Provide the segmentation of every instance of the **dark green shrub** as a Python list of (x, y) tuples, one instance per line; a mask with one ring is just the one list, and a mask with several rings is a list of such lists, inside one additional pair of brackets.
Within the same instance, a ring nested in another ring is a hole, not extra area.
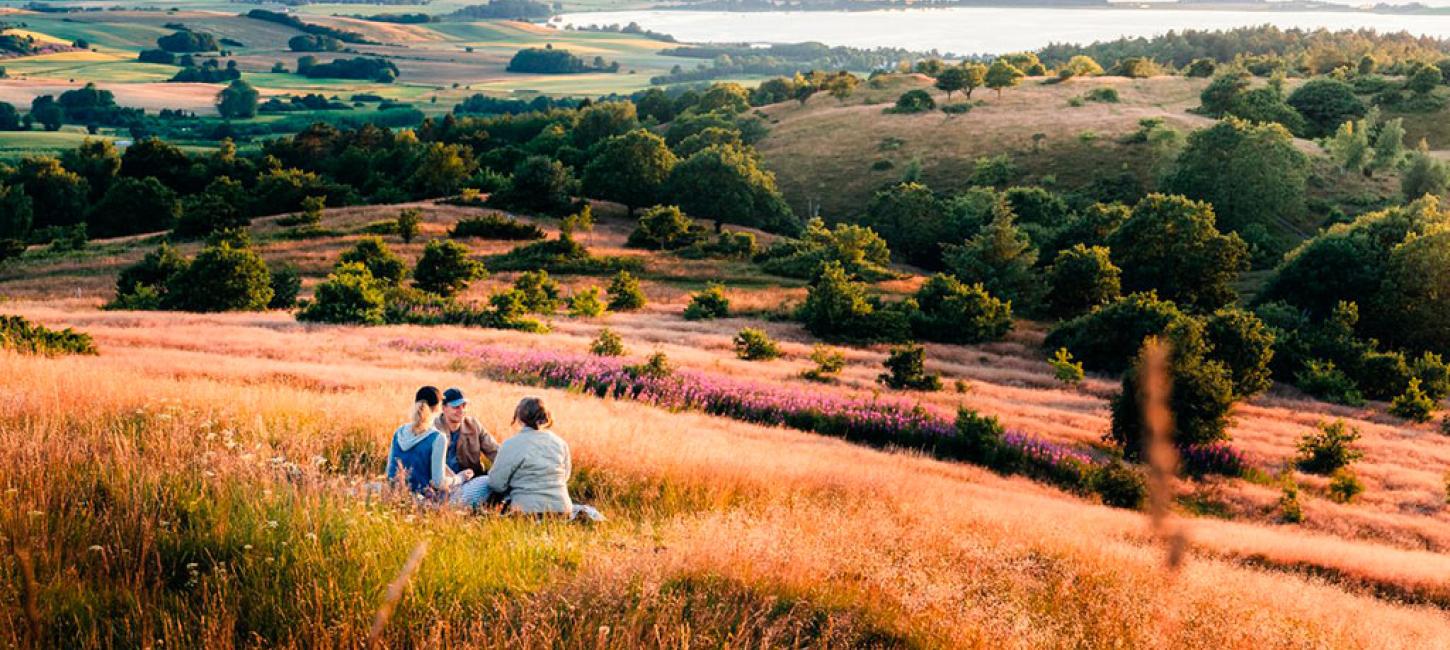
[(1001, 448), (1005, 431), (997, 418), (990, 416), (982, 416), (978, 412), (959, 406), (955, 422), (956, 438), (950, 442), (957, 447), (957, 452), (964, 459), (991, 467), (995, 467), (997, 454)]
[(229, 241), (221, 241), (202, 250), (185, 269), (173, 276), (167, 285), (163, 306), (169, 309), (200, 312), (243, 311), (258, 311), (266, 309), (272, 298), (271, 276), (265, 263), (257, 253), (245, 244), (235, 245)]
[(1377, 400), (1390, 400), (1404, 393), (1412, 380), (1411, 370), (1403, 354), (1398, 352), (1366, 351), (1350, 369), (1351, 376), (1367, 398)]
[(1440, 355), (1426, 351), (1412, 364), (1411, 371), (1413, 376), (1421, 381), (1421, 387), (1432, 400), (1438, 401), (1450, 396), (1450, 366), (1445, 363)]
[(717, 283), (710, 283), (705, 290), (693, 295), (683, 314), (684, 318), (688, 320), (703, 320), (729, 317), (729, 301), (724, 292), (724, 286)]
[(1070, 248), (1059, 252), (1047, 273), (1048, 290), (1044, 301), (1048, 313), (1059, 318), (1073, 317), (1116, 300), (1120, 297), (1121, 281), (1121, 270), (1111, 262), (1109, 249), (1101, 246), (1089, 247), (1079, 243)]
[(395, 231), (404, 243), (411, 243), (416, 237), (419, 232), (422, 219), (422, 210), (415, 208), (408, 208), (400, 211), (395, 224)]
[(627, 354), (621, 337), (609, 328), (603, 328), (591, 344), (590, 349), (591, 354), (598, 356), (618, 357)]
[(466, 289), (471, 282), (486, 277), (487, 271), (482, 263), (471, 258), (469, 249), (461, 244), (449, 241), (436, 240), (428, 243), (413, 273), (413, 283), (417, 288), (446, 297), (451, 296)]
[(1117, 103), (1121, 100), (1116, 89), (1109, 87), (1101, 87), (1090, 90), (1083, 95), (1083, 99), (1090, 102), (1109, 103)]
[(1404, 393), (1394, 398), (1391, 403), (1389, 409), (1390, 414), (1419, 423), (1430, 422), (1437, 403), (1422, 390), (1419, 378), (1412, 378)]
[(1299, 454), (1295, 463), (1302, 470), (1313, 474), (1328, 475), (1358, 460), (1364, 454), (1353, 445), (1361, 437), (1358, 429), (1347, 425), (1343, 420), (1337, 420), (1331, 423), (1319, 422), (1315, 433), (1306, 434), (1298, 444)]
[(588, 318), (599, 317), (606, 313), (606, 305), (602, 298), (602, 292), (599, 287), (591, 286), (579, 290), (569, 298), (569, 312), (571, 316)]
[(923, 346), (914, 344), (907, 344), (893, 347), (883, 364), (887, 372), (878, 375), (877, 381), (891, 389), (900, 390), (913, 390), (936, 391), (941, 389), (940, 375), (926, 372), (924, 364), (925, 358), (925, 350)]
[(490, 310), (479, 323), (482, 326), (500, 329), (508, 329), (538, 333), (547, 332), (549, 328), (542, 323), (525, 315), (529, 312), (528, 297), (519, 289), (511, 289), (492, 295), (489, 300)]
[(902, 342), (910, 338), (910, 317), (915, 305), (884, 306), (878, 301), (867, 298), (865, 284), (851, 280), (839, 262), (831, 261), (823, 265), (797, 315), (808, 331), (819, 337), (835, 340)]
[(1205, 337), (1210, 348), (1209, 357), (1223, 363), (1232, 375), (1235, 395), (1241, 399), (1265, 392), (1272, 384), (1270, 365), (1274, 356), (1275, 336), (1265, 323), (1252, 313), (1236, 309), (1223, 309), (1204, 319)]
[(377, 325), (384, 323), (385, 297), (385, 285), (373, 278), (365, 266), (359, 263), (345, 263), (338, 266), (314, 291), (314, 298), (297, 313), (298, 321), (345, 324)]
[(1119, 460), (1115, 459), (1110, 462), (1093, 468), (1088, 477), (1088, 488), (1099, 496), (1105, 505), (1122, 508), (1136, 509), (1141, 507), (1147, 495), (1146, 480), (1141, 471)]
[(292, 309), (296, 304), (301, 287), (301, 277), (296, 266), (289, 264), (284, 264), (271, 269), (270, 285), (273, 291), (273, 296), (268, 305), (268, 309)]
[(1185, 318), (1173, 303), (1160, 300), (1152, 292), (1131, 294), (1074, 319), (1061, 323), (1049, 332), (1044, 345), (1049, 349), (1065, 347), (1089, 369), (1106, 372), (1120, 372), (1131, 365), (1146, 337), (1163, 333), (1174, 323)]
[(655, 206), (644, 211), (639, 218), (637, 226), (628, 237), (627, 246), (652, 250), (674, 250), (688, 247), (705, 241), (707, 232), (705, 228), (696, 224), (675, 206)]
[(1346, 467), (1334, 472), (1328, 486), (1328, 493), (1332, 501), (1343, 504), (1352, 502), (1356, 497), (1364, 491), (1364, 485), (1353, 471)]
[(1065, 348), (1058, 348), (1052, 357), (1048, 359), (1049, 365), (1053, 368), (1055, 378), (1062, 383), (1069, 385), (1076, 385), (1081, 383), (1085, 376), (1083, 363), (1074, 361), (1070, 352)]
[(557, 239), (543, 240), (517, 247), (506, 254), (488, 257), (488, 266), (497, 271), (512, 271), (545, 270), (555, 274), (603, 275), (626, 270), (636, 272), (643, 270), (645, 263), (638, 257), (596, 256), (590, 253), (586, 247), (569, 237), (562, 236)]
[(561, 297), (561, 290), (557, 282), (548, 276), (547, 271), (527, 271), (520, 275), (514, 283), (514, 289), (521, 294), (524, 307), (529, 312), (544, 314), (551, 314), (559, 308), (563, 301)]
[(1299, 502), (1299, 489), (1291, 473), (1286, 471), (1281, 481), (1281, 496), (1278, 503), (1281, 520), (1286, 523), (1301, 523), (1304, 518), (1302, 508)]
[(615, 311), (633, 311), (643, 308), (648, 302), (637, 278), (628, 272), (621, 269), (612, 279), (608, 289), (609, 298), (608, 309)]
[(361, 239), (350, 249), (344, 252), (340, 258), (340, 264), (358, 263), (366, 267), (374, 279), (391, 286), (399, 285), (406, 275), (407, 270), (405, 261), (395, 254), (379, 236), (368, 236)]
[(463, 219), (457, 222), (449, 232), (449, 238), (467, 238), (472, 237), (496, 240), (523, 241), (544, 239), (546, 235), (538, 226), (526, 223), (497, 214), (487, 214), (483, 216)]
[(848, 274), (870, 281), (895, 277), (886, 267), (890, 264), (891, 253), (885, 240), (871, 228), (842, 223), (828, 229), (822, 220), (816, 218), (810, 220), (800, 238), (779, 241), (761, 253), (757, 258), (763, 271), (781, 276), (807, 279), (814, 278), (826, 262), (838, 262)]
[(950, 276), (938, 274), (928, 279), (914, 296), (919, 309), (912, 313), (912, 331), (917, 338), (939, 342), (969, 344), (1000, 340), (1012, 328), (1012, 314), (1010, 305), (989, 295), (981, 284), (967, 285)]
[(781, 353), (778, 343), (770, 338), (763, 330), (752, 328), (744, 328), (737, 333), (733, 340), (735, 351), (738, 358), (745, 360), (772, 360), (780, 357)]
[(1355, 382), (1351, 379), (1331, 361), (1311, 360), (1306, 361), (1304, 368), (1295, 376), (1295, 385), (1312, 396), (1325, 401), (1352, 406), (1363, 405), (1364, 399)]
[(112, 303), (111, 308), (126, 309), (146, 308), (146, 302), (136, 303), (123, 307), (118, 304), (139, 293), (142, 287), (149, 287), (151, 296), (157, 298), (152, 310), (161, 308), (159, 297), (164, 295), (173, 278), (187, 268), (190, 262), (168, 243), (163, 242), (158, 248), (148, 253), (137, 263), (123, 269), (118, 276), (116, 287), (116, 301)]
[(88, 334), (77, 332), (69, 328), (57, 331), (32, 323), (20, 316), (0, 316), (0, 349), (14, 350), (21, 353), (54, 356), (68, 354), (93, 355), (98, 354), (92, 339)]
[(936, 103), (929, 93), (920, 89), (912, 89), (899, 96), (894, 106), (886, 112), (908, 114), (929, 111), (935, 108)]
[[(1229, 413), (1234, 401), (1233, 383), (1229, 370), (1221, 363), (1207, 358), (1202, 324), (1189, 319), (1180, 319), (1165, 332), (1164, 339), (1170, 344), (1171, 358), (1169, 365), (1171, 388), (1169, 407), (1173, 413), (1175, 429), (1174, 442), (1177, 446), (1187, 447), (1224, 440), (1229, 420)], [(1110, 438), (1120, 446), (1128, 459), (1144, 458), (1147, 433), (1144, 426), (1141, 399), (1141, 361), (1137, 361), (1123, 376), (1121, 392), (1112, 400), (1112, 422)]]

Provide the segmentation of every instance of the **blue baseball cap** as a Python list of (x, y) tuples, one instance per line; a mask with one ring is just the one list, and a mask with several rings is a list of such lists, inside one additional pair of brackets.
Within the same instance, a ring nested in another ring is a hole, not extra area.
[(466, 404), (468, 401), (461, 390), (450, 386), (443, 394), (443, 399), (444, 403), (451, 407), (457, 407)]

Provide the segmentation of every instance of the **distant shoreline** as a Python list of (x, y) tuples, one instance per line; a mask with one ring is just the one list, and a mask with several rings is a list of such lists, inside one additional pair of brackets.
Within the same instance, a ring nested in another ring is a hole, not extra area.
[[(1021, 2), (1007, 2), (1003, 0), (943, 0), (926, 2), (841, 0), (783, 5), (764, 0), (729, 1), (729, 0), (686, 4), (656, 4), (637, 11), (722, 12), (738, 13), (839, 12), (854, 12), (967, 8), (1021, 9), (1090, 10), (1218, 12), (1307, 13), (1342, 13), (1376, 15), (1450, 15), (1450, 7), (1431, 7), (1417, 4), (1401, 5), (1378, 4), (1369, 8), (1334, 2), (1204, 2), (1200, 3), (1166, 2), (1130, 2), (1039, 0), (1025, 0)], [(583, 11), (566, 11), (573, 16), (594, 13), (617, 13), (617, 10)]]

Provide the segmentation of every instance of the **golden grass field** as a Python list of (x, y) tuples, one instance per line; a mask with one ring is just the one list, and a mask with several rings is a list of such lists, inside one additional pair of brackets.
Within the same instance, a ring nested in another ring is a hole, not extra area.
[[(805, 433), (482, 379), (464, 358), (409, 350), (398, 343), (438, 340), (581, 352), (603, 325), (620, 333), (636, 359), (658, 349), (680, 366), (799, 388), (811, 341), (798, 326), (758, 318), (804, 296), (799, 286), (774, 284), (745, 265), (721, 270), (744, 317), (688, 323), (678, 313), (714, 264), (650, 255), (645, 312), (592, 319), (554, 318), (548, 335), (448, 327), (300, 325), (286, 312), (211, 315), (101, 311), (117, 271), (154, 245), (137, 237), (63, 257), (29, 259), (0, 271), (0, 311), (93, 334), (99, 356), (49, 358), (0, 354), (0, 609), (0, 645), (24, 645), (33, 619), (52, 646), (107, 647), (351, 646), (363, 642), (388, 585), (421, 541), (427, 550), (384, 634), (393, 647), (479, 643), (507, 647), (589, 647), (1450, 648), (1450, 518), (1444, 490), (1450, 440), (1429, 425), (1407, 425), (1384, 414), (1384, 404), (1332, 408), (1281, 388), (1237, 408), (1233, 442), (1271, 471), (1291, 460), (1297, 440), (1319, 420), (1340, 416), (1362, 430), (1364, 496), (1345, 506), (1325, 499), (1323, 479), (1299, 474), (1306, 523), (1277, 524), (1277, 486), (1225, 479), (1179, 482), (1177, 512), (1190, 544), (1186, 563), (1171, 571), (1143, 513), (1109, 508), (1031, 481), (902, 451), (875, 450)], [(505, 436), (513, 403), (526, 393), (544, 394), (575, 457), (574, 494), (611, 518), (592, 528), (428, 512), (366, 494), (415, 387), (425, 383), (463, 386), (485, 426)], [(1115, 379), (1093, 376), (1080, 388), (1059, 387), (1037, 346), (1042, 327), (1026, 322), (1007, 341), (983, 346), (929, 346), (931, 366), (969, 389), (909, 396), (925, 403), (968, 406), (1030, 433), (1062, 442), (1091, 445), (1105, 433)], [(255, 230), (264, 257), (298, 263), (312, 286), (355, 235), (295, 242), (268, 238), (277, 227), (263, 220)], [(761, 363), (734, 359), (729, 339), (741, 326), (761, 326), (783, 342), (785, 359)], [(870, 393), (884, 350), (860, 347), (833, 392)], [(386, 207), (329, 209), (323, 226), (346, 234), (397, 212)], [(586, 241), (596, 252), (621, 253), (627, 224), (607, 216)], [(424, 240), (475, 209), (425, 205)], [(499, 273), (468, 292), (476, 299), (513, 278)], [(389, 238), (390, 246), (411, 260), (422, 247)], [(28, 588), (18, 553), (31, 557), (35, 582)], [(567, 278), (566, 285), (603, 284), (603, 279)], [(507, 247), (474, 240), (480, 254)]]

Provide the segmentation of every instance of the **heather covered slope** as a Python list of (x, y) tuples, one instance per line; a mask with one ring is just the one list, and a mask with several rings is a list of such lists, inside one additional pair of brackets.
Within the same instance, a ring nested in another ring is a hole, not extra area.
[[(596, 319), (555, 317), (548, 335), (450, 327), (301, 325), (287, 313), (216, 315), (100, 311), (118, 269), (154, 246), (143, 238), (102, 243), (79, 253), (28, 258), (0, 275), (5, 310), (53, 327), (72, 326), (95, 336), (99, 357), (0, 357), (0, 449), (7, 467), (2, 525), (8, 545), (32, 554), (42, 627), (96, 645), (351, 644), (364, 638), (385, 587), (420, 540), (429, 550), (387, 633), (398, 644), (469, 639), (522, 647), (655, 645), (1012, 647), (1442, 647), (1449, 640), (1450, 568), (1440, 555), (1450, 542), (1442, 473), (1450, 461), (1450, 444), (1429, 425), (1407, 425), (1383, 415), (1383, 406), (1329, 407), (1282, 388), (1237, 407), (1232, 442), (1268, 474), (1283, 466), (1319, 418), (1342, 417), (1362, 430), (1364, 495), (1347, 506), (1326, 499), (1324, 480), (1300, 474), (1305, 523), (1280, 525), (1274, 480), (1187, 479), (1176, 487), (1191, 551), (1180, 571), (1168, 572), (1143, 514), (1105, 507), (1046, 485), (908, 451), (876, 450), (797, 430), (517, 383), (490, 371), (495, 349), (581, 359), (603, 325), (622, 334), (632, 364), (657, 349), (691, 376), (756, 385), (778, 394), (874, 400), (884, 348), (852, 348), (840, 384), (822, 387), (799, 379), (812, 341), (797, 325), (761, 320), (804, 295), (800, 287), (751, 271), (622, 248), (627, 225), (607, 218), (587, 237), (595, 252), (644, 256), (648, 310)], [(486, 427), (508, 433), (508, 407), (525, 393), (546, 395), (575, 454), (574, 493), (610, 514), (611, 522), (591, 530), (420, 512), (361, 496), (358, 486), (378, 473), (388, 434), (400, 420), (410, 391), (421, 383), (465, 386), (475, 398)], [(1063, 388), (1052, 378), (1035, 324), (1023, 323), (1007, 341), (979, 346), (930, 345), (930, 366), (965, 390), (881, 395), (947, 413), (962, 405), (999, 417), (1011, 430), (1090, 453), (1101, 445), (1116, 380), (1091, 376), (1081, 388)], [(322, 225), (336, 235), (302, 241), (269, 237), (275, 226), (260, 222), (255, 236), (262, 256), (301, 265), (309, 288), (368, 223), (394, 215), (397, 207), (330, 209)], [(711, 275), (727, 277), (744, 316), (701, 323), (679, 318), (687, 293)], [(1, 640), (16, 643), (28, 625), (18, 562), (0, 563)], [(734, 358), (729, 339), (748, 324), (782, 340), (783, 360), (751, 363)], [(424, 239), (439, 235), (468, 208), (425, 206)], [(514, 279), (501, 272), (469, 291), (475, 298)], [(411, 262), (422, 246), (389, 242)], [(473, 241), (481, 254), (507, 245)]]

